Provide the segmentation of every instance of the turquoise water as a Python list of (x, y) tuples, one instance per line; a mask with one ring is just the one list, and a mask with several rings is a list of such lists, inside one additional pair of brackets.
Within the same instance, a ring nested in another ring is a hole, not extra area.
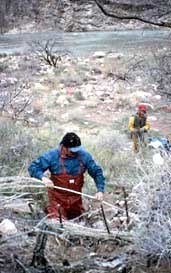
[(56, 41), (56, 49), (60, 51), (67, 50), (73, 54), (80, 55), (86, 55), (99, 50), (105, 51), (120, 52), (124, 53), (130, 51), (147, 50), (157, 46), (162, 48), (171, 45), (171, 31), (165, 30), (130, 30), (128, 31), (122, 31), (90, 32), (64, 33), (49, 32), (37, 33), (32, 33), (10, 34), (0, 35), (0, 53), (21, 53), (21, 54), (30, 50), (30, 46), (27, 44), (33, 41), (46, 41), (51, 39)]

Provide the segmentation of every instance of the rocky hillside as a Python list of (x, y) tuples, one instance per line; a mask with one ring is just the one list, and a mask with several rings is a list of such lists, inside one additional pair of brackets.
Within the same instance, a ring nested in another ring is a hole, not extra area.
[[(47, 30), (66, 31), (86, 31), (107, 30), (139, 28), (147, 27), (149, 25), (133, 20), (120, 20), (105, 16), (93, 0), (89, 0), (85, 1), (81, 0), (66, 0), (60, 1), (55, 0), (47, 1), (43, 0), (19, 1), (2, 0), (2, 4), (0, 10), (0, 19), (1, 33), (8, 32), (31, 32)], [(130, 1), (125, 0), (121, 1), (100, 1), (107, 11), (124, 16), (129, 15), (133, 16), (137, 15), (146, 18), (154, 12), (158, 12), (158, 6), (150, 6), (146, 0), (140, 2), (138, 1)]]

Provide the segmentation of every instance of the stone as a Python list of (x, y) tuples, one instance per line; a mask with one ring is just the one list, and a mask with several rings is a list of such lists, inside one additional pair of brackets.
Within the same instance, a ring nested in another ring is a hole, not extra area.
[(0, 224), (0, 233), (3, 235), (10, 235), (15, 234), (17, 233), (17, 229), (15, 225), (12, 221), (8, 219), (4, 219)]
[(96, 51), (93, 55), (93, 57), (98, 58), (104, 58), (106, 55), (106, 53), (102, 51)]

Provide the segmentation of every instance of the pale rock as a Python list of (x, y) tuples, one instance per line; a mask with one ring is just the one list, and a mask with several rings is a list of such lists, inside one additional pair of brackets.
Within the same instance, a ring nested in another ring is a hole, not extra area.
[(97, 107), (98, 103), (98, 101), (94, 100), (87, 100), (89, 101), (85, 101), (85, 103), (86, 107), (95, 108)]
[(125, 96), (125, 90), (129, 90), (130, 89), (127, 83), (126, 82), (122, 82), (117, 81), (115, 82), (114, 82), (113, 86), (113, 90), (114, 90), (116, 95), (116, 93), (120, 94), (124, 94)]
[(59, 91), (57, 90), (52, 90), (51, 93), (52, 96), (56, 96), (59, 95)]
[(109, 58), (119, 59), (125, 56), (123, 55), (125, 54), (119, 53), (115, 53), (111, 52), (106, 56)]
[(59, 86), (59, 88), (63, 89), (64, 88), (64, 84), (62, 83), (60, 83)]
[(150, 116), (147, 118), (151, 121), (156, 121), (157, 119), (158, 118), (154, 116)]
[(69, 121), (69, 114), (67, 113), (65, 113), (61, 115), (61, 117), (65, 122)]
[(121, 202), (120, 200), (118, 204), (120, 207), (124, 207), (125, 205), (125, 201), (123, 200)]
[(112, 108), (109, 106), (108, 106), (105, 108), (109, 111), (112, 111)]
[(76, 132), (80, 132), (80, 130), (79, 126), (75, 125), (71, 123), (72, 124), (68, 123), (69, 124), (65, 124), (62, 126), (61, 127), (62, 130), (63, 128), (64, 134), (68, 132), (73, 132), (71, 131), (78, 133)]
[(144, 102), (148, 102), (152, 96), (152, 94), (147, 92), (141, 91), (135, 91), (137, 92), (133, 92), (131, 95), (132, 97), (136, 97), (144, 101)]
[(96, 256), (96, 253), (94, 252), (90, 252), (89, 255), (91, 257)]
[(17, 229), (14, 223), (8, 219), (4, 219), (0, 224), (0, 233), (4, 235), (10, 235), (15, 234), (17, 233)]
[(162, 156), (161, 157), (160, 153), (157, 153), (153, 155), (153, 161), (156, 165), (160, 166), (164, 164), (164, 160)]
[(10, 78), (8, 79), (11, 84), (14, 84), (18, 82), (17, 78)]
[(39, 121), (34, 118), (30, 117), (27, 119), (27, 121), (28, 123), (34, 125), (34, 126), (38, 126), (39, 122)]
[(85, 86), (85, 90), (86, 94), (91, 93), (93, 89), (94, 88), (92, 84), (88, 84)]
[(91, 116), (91, 114), (89, 114), (85, 115), (86, 118), (90, 118)]
[(67, 105), (69, 105), (69, 103), (65, 95), (60, 95), (56, 101), (56, 104), (61, 105), (59, 106), (63, 107)]
[(103, 98), (104, 96), (103, 97), (104, 92), (100, 90), (97, 91), (97, 89), (94, 94), (97, 98)]
[(108, 98), (110, 99), (105, 99), (104, 103), (105, 102), (106, 103), (110, 103), (108, 104), (113, 103), (113, 99)]
[(154, 97), (153, 95), (153, 99), (160, 100), (161, 100), (161, 96), (159, 95), (155, 95)]
[(34, 89), (40, 90), (44, 90), (48, 88), (42, 84), (38, 82), (34, 84)]
[(0, 80), (1, 88), (3, 87), (7, 87), (8, 85), (8, 83), (6, 79), (5, 80), (3, 79)]
[(142, 80), (143, 79), (139, 76), (137, 76), (136, 79), (136, 81), (141, 82)]
[(102, 51), (96, 51), (93, 55), (93, 57), (98, 58), (104, 58), (106, 55), (106, 53)]
[(117, 201), (116, 199), (115, 204), (118, 205), (120, 201), (118, 199)]
[(121, 216), (120, 218), (120, 222), (124, 224), (127, 222), (127, 217), (125, 216)]
[(82, 122), (86, 125), (88, 125), (90, 123), (87, 121)]
[(120, 221), (119, 217), (113, 217), (112, 222), (112, 226), (116, 228), (119, 228), (121, 224)]

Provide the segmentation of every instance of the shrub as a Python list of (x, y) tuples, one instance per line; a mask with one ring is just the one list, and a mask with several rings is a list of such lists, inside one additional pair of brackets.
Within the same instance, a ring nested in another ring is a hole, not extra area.
[(18, 175), (21, 169), (27, 160), (28, 160), (30, 152), (32, 148), (32, 141), (31, 137), (27, 135), (16, 125), (11, 121), (9, 120), (1, 120), (0, 123), (0, 137), (1, 141), (0, 148), (1, 151), (0, 156), (0, 176), (14, 175)]
[(159, 266), (161, 261), (165, 260), (165, 261), (169, 260), (171, 256), (171, 252), (170, 248), (171, 244), (171, 220), (170, 216), (171, 208), (171, 193), (170, 195), (171, 187), (171, 158), (169, 155), (165, 155), (164, 158), (165, 164), (160, 166), (154, 165), (153, 161), (146, 161), (139, 167), (144, 175), (137, 177), (137, 185), (133, 187), (132, 194), (133, 198), (134, 210), (137, 216), (137, 220), (135, 224), (134, 233), (134, 243), (136, 251), (140, 256), (144, 258), (151, 257), (155, 257)]
[(5, 70), (8, 66), (6, 63), (0, 63), (0, 73), (4, 72)]

